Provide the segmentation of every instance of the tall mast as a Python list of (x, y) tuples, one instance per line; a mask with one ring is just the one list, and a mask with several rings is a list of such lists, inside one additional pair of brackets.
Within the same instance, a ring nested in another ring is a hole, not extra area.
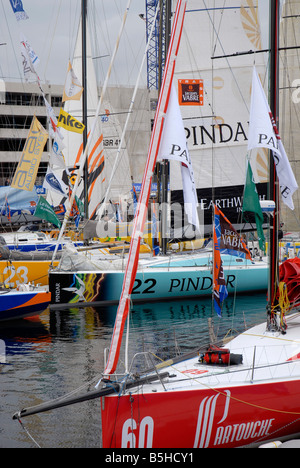
[[(275, 201), (275, 211), (270, 224), (270, 253), (269, 286), (269, 312), (271, 312), (271, 307), (275, 305), (277, 287), (279, 279), (278, 260), (278, 226), (279, 206), (278, 187), (275, 164), (273, 155), (270, 155), (270, 199)], [(280, 13), (280, 0), (270, 0), (270, 16), (271, 20), (270, 35), (270, 108), (278, 129), (278, 105), (279, 73), (278, 51), (279, 47), (279, 35)]]
[[(82, 84), (83, 88), (82, 101), (82, 113), (83, 123), (85, 126), (83, 134), (83, 153), (87, 143), (87, 68), (86, 45), (86, 39), (87, 17), (87, 4), (88, 0), (82, 0), (81, 5), (82, 27)], [(88, 199), (88, 163), (86, 158), (83, 175), (84, 187), (84, 197), (85, 215), (87, 219), (89, 218)]]

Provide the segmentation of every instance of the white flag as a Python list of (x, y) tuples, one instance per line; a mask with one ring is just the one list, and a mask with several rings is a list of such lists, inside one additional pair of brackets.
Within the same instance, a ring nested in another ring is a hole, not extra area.
[(47, 100), (44, 94), (43, 95), (44, 103), (45, 103), (48, 120), (49, 133), (52, 138), (55, 138), (55, 134), (57, 130), (57, 117), (56, 117), (53, 109)]
[(61, 168), (66, 169), (66, 166), (64, 158), (62, 151), (65, 146), (58, 133), (56, 131), (55, 140), (54, 138), (52, 149), (50, 153), (50, 165), (53, 166), (57, 166)]
[(48, 121), (48, 128), (50, 136), (55, 139), (59, 138), (61, 142), (60, 144), (61, 149), (66, 146), (61, 141), (65, 138), (64, 137), (61, 132), (59, 127), (57, 126), (58, 122), (57, 118), (52, 107), (47, 100), (43, 91), (41, 90), (46, 108), (47, 117)]
[(292, 196), (294, 192), (298, 189), (298, 186), (285, 151), (272, 114), (265, 94), (255, 67), (253, 71), (252, 86), (252, 90), (249, 127), (248, 146), (248, 150), (255, 148), (266, 148), (272, 151), (273, 155), (280, 187), (281, 194), (283, 202), (293, 211), (294, 207)]
[(160, 147), (157, 159), (159, 160), (166, 159), (173, 159), (181, 162), (181, 170), (183, 189), (185, 211), (188, 217), (188, 221), (199, 229), (199, 222), (197, 210), (198, 202), (191, 160), (187, 145), (185, 133), (179, 105), (175, 89), (172, 86), (168, 107), (166, 114)]
[(68, 196), (69, 190), (68, 186), (64, 183), (62, 179), (58, 176), (48, 167), (46, 175), (44, 179), (43, 187), (50, 190), (54, 191), (62, 195), (67, 196)]

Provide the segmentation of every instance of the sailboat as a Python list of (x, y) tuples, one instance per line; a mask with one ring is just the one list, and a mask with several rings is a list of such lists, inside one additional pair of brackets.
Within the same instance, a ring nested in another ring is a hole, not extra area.
[(10, 288), (4, 286), (0, 288), (0, 295), (1, 299), (0, 304), (0, 321), (8, 321), (25, 318), (26, 317), (32, 317), (40, 314), (47, 309), (50, 302), (51, 293), (49, 292), (47, 288), (36, 287), (27, 283), (28, 284), (23, 284), (17, 288)]
[[(39, 218), (34, 216), (39, 203), (39, 197), (37, 193), (36, 187), (31, 191), (13, 188), (9, 186), (5, 186), (0, 188), (0, 202), (1, 212), (6, 214), (7, 220), (5, 231), (0, 233), (0, 281), (7, 285), (14, 288), (21, 284), (32, 283), (46, 285), (48, 284), (48, 271), (54, 249), (57, 248), (60, 256), (61, 252), (65, 245), (69, 245), (72, 243), (71, 238), (65, 236), (58, 246), (56, 239), (51, 237), (48, 233), (41, 231), (37, 231), (35, 226), (25, 217), (30, 213), (31, 220)], [(78, 241), (73, 244), (78, 247), (82, 247), (84, 242)], [(55, 265), (59, 264), (57, 259)]]
[[(234, 107), (221, 102), (211, 116), (206, 115), (212, 106), (213, 96), (206, 97), (203, 104), (203, 84), (187, 71), (191, 67), (186, 62), (187, 50), (191, 48), (189, 31), (195, 31), (195, 20), (190, 12), (184, 32), (184, 48), (178, 52), (179, 69), (175, 68), (174, 81), (181, 105), (180, 109), (188, 139), (196, 185), (202, 220), (207, 234), (211, 228), (212, 201), (213, 197), (234, 225), (242, 226), (240, 213), (243, 186), (242, 182), (245, 178), (245, 163), (241, 164), (240, 154), (246, 143), (246, 134), (247, 116), (243, 110), (241, 121), (236, 123), (234, 144), (229, 144), (228, 139), (223, 132), (228, 131), (233, 135)], [(143, 301), (167, 299), (173, 297), (209, 295), (212, 283), (212, 250), (210, 246), (203, 249), (191, 251), (187, 254), (170, 252), (166, 255), (152, 256), (152, 250), (147, 258), (140, 259), (132, 295), (132, 301)], [(125, 263), (122, 259), (117, 262), (111, 260), (99, 261), (93, 256), (90, 263), (86, 262), (86, 269), (66, 268), (63, 263), (49, 273), (50, 290), (56, 293), (52, 296), (55, 304), (73, 304), (79, 301), (94, 302), (98, 304), (117, 303), (121, 293)], [(228, 255), (223, 256), (224, 271), (229, 293), (237, 293), (267, 290), (268, 266), (267, 260), (259, 254), (251, 260), (239, 258)], [(189, 227), (183, 214), (181, 171), (179, 163), (171, 164), (171, 189), (172, 209), (181, 223), (181, 234)], [(258, 150), (255, 167), (256, 177), (259, 170), (259, 164), (264, 164), (263, 150)], [(204, 52), (205, 59), (205, 82), (210, 82), (208, 59), (208, 48)], [(261, 197), (265, 197), (266, 189), (265, 176), (262, 170), (263, 176), (259, 184)], [(244, 69), (238, 72), (242, 75), (243, 88), (250, 92), (250, 84), (245, 77)], [(199, 125), (209, 117), (212, 121), (211, 128)], [(241, 103), (241, 95), (234, 99), (235, 106)], [(219, 89), (220, 75), (215, 82), (214, 89)], [(234, 175), (233, 185), (229, 186), (230, 180), (230, 173)], [(221, 114), (222, 105), (225, 106), (226, 115)], [(202, 140), (197, 137), (196, 131), (201, 133)], [(203, 246), (203, 240), (198, 239), (198, 245)], [(226, 83), (231, 81), (226, 72)], [(216, 170), (211, 170), (215, 160)], [(179, 215), (174, 207), (179, 207)], [(249, 44), (249, 38), (244, 33), (245, 37)], [(201, 67), (197, 62), (196, 70)], [(217, 141), (217, 132), (219, 132), (219, 141)], [(234, 164), (236, 171), (231, 170)], [(219, 176), (212, 176), (216, 172)], [(237, 89), (242, 94), (243, 90)], [(230, 71), (236, 75), (236, 71)]]
[[(142, 187), (140, 202), (135, 219), (134, 231), (110, 348), (102, 378), (95, 391), (77, 397), (63, 398), (58, 401), (23, 410), (15, 414), (16, 419), (43, 411), (94, 398), (101, 397), (102, 434), (103, 448), (225, 448), (260, 445), (266, 441), (291, 437), (300, 431), (300, 405), (298, 394), (300, 375), (299, 359), (300, 355), (300, 317), (298, 313), (286, 316), (290, 306), (283, 296), (284, 289), (278, 283), (278, 247), (276, 223), (276, 216), (272, 217), (273, 226), (270, 251), (272, 268), (270, 268), (269, 291), (266, 321), (248, 330), (225, 344), (213, 343), (194, 352), (156, 365), (152, 353), (146, 353), (153, 366), (138, 372), (125, 360), (125, 374), (120, 374), (119, 361), (123, 334), (130, 307), (131, 293), (137, 268), (141, 228), (145, 219), (145, 210), (151, 179), (146, 172), (153, 173), (159, 142), (154, 131), (148, 155), (147, 168)], [(274, 151), (278, 153), (279, 169), (282, 162), (292, 177), (288, 160), (280, 149), (280, 137), (271, 117), (279, 115), (275, 89), (271, 87), (271, 110), (263, 114), (267, 130), (268, 141), (274, 143), (273, 151), (270, 155), (270, 173), (276, 176), (272, 182), (282, 181), (280, 171), (275, 172)], [(162, 89), (168, 90), (172, 81), (174, 67), (188, 0), (178, 0), (173, 23), (173, 28)], [(271, 84), (277, 84), (278, 60), (278, 41), (280, 1), (272, 0), (271, 5)], [(161, 129), (168, 102), (168, 92), (161, 92), (154, 129)], [(291, 177), (281, 191), (283, 197), (288, 191), (290, 195), (298, 188)], [(253, 68), (252, 93), (257, 83), (257, 72)], [(277, 190), (272, 190), (272, 199), (278, 207)], [(219, 288), (217, 298), (223, 301), (226, 295)], [(223, 275), (219, 275), (219, 286), (225, 286)], [(260, 93), (259, 102), (267, 101), (264, 95)], [(220, 252), (219, 243), (215, 242), (216, 251)]]
[[(33, 283), (47, 285), (49, 266), (56, 267), (61, 254), (60, 250), (68, 243), (68, 246), (83, 247), (83, 241), (74, 242), (66, 235), (57, 242), (42, 232), (23, 231), (19, 232), (3, 233), (2, 238), (3, 243), (0, 260), (0, 278), (7, 286), (16, 287), (20, 284)], [(100, 191), (99, 186), (103, 185), (103, 151), (101, 147), (103, 137), (99, 133), (92, 143), (89, 158), (89, 181), (85, 182), (89, 188), (87, 197), (90, 201), (90, 216), (96, 209), (96, 204), (100, 202), (102, 197)], [(34, 214), (39, 201), (39, 197), (35, 189), (31, 192), (19, 190), (9, 187), (2, 187), (1, 192), (1, 210), (11, 217), (15, 213), (26, 211)], [(65, 156), (70, 172), (70, 181), (72, 182), (77, 172), (77, 164), (82, 152), (82, 135), (79, 143), (74, 132), (71, 137), (69, 132), (61, 129), (60, 134), (65, 137), (66, 148)], [(88, 122), (97, 103), (98, 93), (95, 74), (90, 49), (90, 43), (87, 36), (87, 64), (89, 80), (86, 89), (87, 110), (88, 114), (86, 118)], [(66, 111), (73, 113), (76, 118), (82, 118), (82, 98), (80, 101), (66, 100)], [(80, 26), (76, 47), (74, 65), (76, 72), (82, 59), (81, 28)], [(53, 206), (61, 202), (61, 193), (58, 197), (52, 186), (46, 195)], [(60, 159), (56, 157), (54, 166), (59, 168)], [(51, 124), (49, 124), (49, 132), (54, 139), (56, 135), (51, 132)], [(56, 258), (52, 260), (52, 253), (55, 249)], [(90, 193), (94, 188), (94, 197), (90, 198)], [(58, 146), (55, 138), (53, 148)], [(109, 117), (109, 121), (114, 120), (114, 115)], [(83, 190), (77, 197), (84, 196)], [(50, 113), (52, 119), (57, 118)], [(106, 254), (101, 251), (101, 256)], [(53, 160), (50, 157), (51, 165)], [(104, 125), (108, 125), (105, 120)]]

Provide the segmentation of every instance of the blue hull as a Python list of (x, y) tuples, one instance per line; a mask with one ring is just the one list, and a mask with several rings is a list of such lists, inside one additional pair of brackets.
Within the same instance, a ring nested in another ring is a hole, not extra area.
[(18, 319), (30, 316), (34, 316), (39, 314), (43, 312), (48, 306), (50, 302), (51, 293), (40, 291), (31, 291), (27, 292), (19, 291), (10, 291), (6, 292), (2, 292), (0, 295), (0, 321), (13, 320)]
[[(23, 244), (19, 243), (18, 246), (12, 245), (7, 245), (8, 249), (14, 251), (23, 252), (42, 251), (46, 251), (46, 252), (50, 251), (54, 251), (56, 244), (54, 243), (40, 243), (42, 244), (34, 243), (35, 244), (25, 243)], [(78, 243), (74, 243), (75, 248), (76, 247), (82, 247), (84, 243), (80, 242)], [(60, 244), (58, 248), (58, 250), (62, 250), (62, 244)]]

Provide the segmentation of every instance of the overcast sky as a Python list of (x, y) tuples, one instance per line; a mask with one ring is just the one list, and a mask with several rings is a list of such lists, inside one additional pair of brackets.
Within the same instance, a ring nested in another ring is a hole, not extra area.
[[(48, 81), (53, 84), (63, 84), (66, 76), (68, 61), (72, 56), (80, 18), (81, 0), (22, 0), (24, 9), (28, 15), (29, 19), (22, 21), (17, 21), (12, 10), (9, 0), (0, 0), (0, 43), (5, 45), (0, 45), (0, 78), (8, 81), (23, 80), (23, 75), (20, 50), (20, 32), (24, 35), (40, 59), (37, 71), (42, 82)], [(121, 23), (127, 5), (129, 0), (88, 0), (90, 19), (91, 40), (94, 50), (94, 57), (103, 56), (94, 60), (100, 83), (104, 81)], [(145, 23), (138, 15), (145, 12), (145, 0), (131, 0), (131, 5), (121, 43), (115, 64), (116, 73), (112, 74), (110, 84), (135, 84), (146, 45), (145, 28)], [(146, 75), (145, 75), (141, 86), (146, 86)]]
[[(68, 60), (72, 59), (81, 10), (81, 0), (21, 0), (29, 19), (17, 22), (9, 0), (0, 0), (0, 44), (5, 44), (0, 46), (0, 78), (6, 81), (24, 81), (20, 49), (20, 32), (24, 35), (40, 60), (37, 70), (41, 81), (53, 84), (63, 84), (66, 76)], [(128, 0), (87, 0), (88, 5), (90, 32), (98, 84), (103, 83), (106, 75)], [(122, 85), (135, 84), (146, 46), (145, 22), (138, 16), (145, 13), (145, 6), (146, 0), (131, 0), (130, 10), (109, 84), (114, 85), (118, 84)], [(261, 20), (267, 21), (268, 0), (259, 0), (259, 9)], [(146, 70), (140, 82), (140, 86), (147, 86)], [(262, 29), (268, 33), (268, 27)]]

